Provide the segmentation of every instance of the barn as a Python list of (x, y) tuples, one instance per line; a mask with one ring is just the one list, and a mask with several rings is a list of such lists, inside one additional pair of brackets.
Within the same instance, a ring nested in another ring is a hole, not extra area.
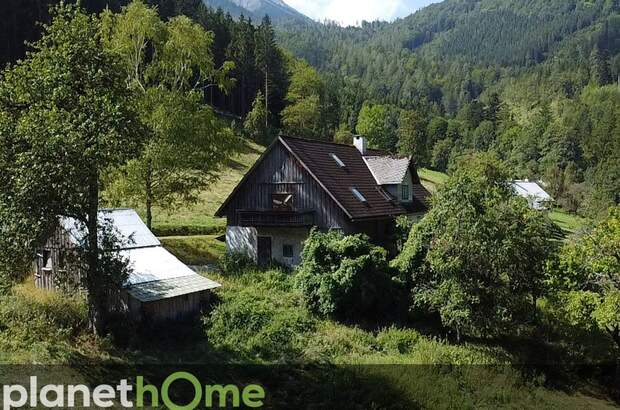
[[(163, 247), (161, 243), (147, 227), (135, 211), (130, 209), (104, 209), (99, 212), (100, 223), (112, 226), (122, 243), (121, 248), (107, 251), (117, 252), (128, 261), (131, 271), (119, 298), (116, 298), (111, 310), (125, 312), (135, 321), (149, 321), (178, 320), (196, 313), (209, 301), (212, 290), (218, 288), (220, 284), (194, 272)], [(73, 218), (60, 218), (57, 228), (38, 252), (36, 262), (35, 284), (39, 288), (56, 291), (71, 284), (76, 285), (80, 283), (81, 268), (71, 261), (71, 254), (84, 243), (84, 231)]]

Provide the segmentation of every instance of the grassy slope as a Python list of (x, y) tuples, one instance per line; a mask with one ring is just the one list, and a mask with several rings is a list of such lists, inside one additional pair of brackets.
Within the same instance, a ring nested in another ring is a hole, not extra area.
[(155, 233), (161, 236), (210, 235), (222, 233), (225, 227), (225, 220), (214, 217), (214, 214), (244, 175), (264, 151), (264, 147), (252, 142), (247, 142), (238, 156), (232, 160), (217, 182), (201, 194), (198, 203), (191, 205), (184, 205), (167, 212), (160, 209), (154, 209), (153, 225)]
[(197, 236), (160, 237), (160, 239), (164, 247), (186, 264), (195, 266), (206, 265), (214, 263), (225, 253), (225, 243), (217, 239), (219, 235), (201, 235)]
[[(614, 407), (597, 388), (577, 386), (557, 389), (545, 386), (544, 377), (530, 377), (509, 366), (489, 367), (478, 364), (499, 364), (515, 360), (510, 352), (501, 347), (472, 342), (456, 345), (423, 335), (413, 329), (385, 329), (375, 332), (313, 316), (301, 305), (288, 275), (273, 271), (264, 273), (248, 271), (234, 276), (209, 275), (224, 285), (217, 293), (221, 301), (218, 309), (241, 313), (244, 318), (241, 322), (224, 322), (223, 334), (210, 333), (212, 318), (204, 317), (204, 324), (191, 327), (177, 326), (173, 329), (134, 340), (129, 348), (113, 347), (107, 339), (96, 340), (84, 328), (86, 313), (82, 302), (75, 298), (65, 298), (23, 285), (16, 287), (13, 296), (0, 296), (0, 323), (4, 324), (0, 344), (0, 361), (12, 363), (48, 363), (67, 364), (90, 380), (90, 375), (109, 376), (115, 372), (126, 378), (126, 368), (141, 372), (143, 363), (157, 365), (144, 371), (169, 373), (172, 369), (164, 365), (172, 363), (201, 363), (230, 363), (283, 364), (288, 358), (298, 362), (333, 363), (326, 367), (307, 366), (301, 371), (280, 367), (276, 375), (268, 367), (263, 375), (252, 376), (251, 382), (269, 382), (280, 377), (286, 378), (284, 384), (269, 392), (276, 408), (334, 408), (335, 401), (343, 408), (347, 408), (347, 400), (353, 400), (363, 408), (524, 408), (603, 409)], [(216, 367), (209, 366), (204, 380), (220, 382), (226, 379)], [(247, 302), (260, 307), (256, 316), (246, 317)], [(235, 373), (244, 369), (232, 367), (233, 378), (237, 383), (244, 378)], [(106, 368), (105, 364), (116, 364), (122, 368)], [(443, 363), (448, 366), (418, 366)], [(88, 363), (86, 367), (75, 366), (81, 362)], [(388, 364), (408, 366), (383, 366)]]

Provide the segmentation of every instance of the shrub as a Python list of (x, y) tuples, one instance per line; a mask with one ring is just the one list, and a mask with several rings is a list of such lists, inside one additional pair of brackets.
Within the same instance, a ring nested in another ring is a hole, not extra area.
[(21, 352), (33, 357), (35, 361), (55, 362), (63, 353), (68, 354), (75, 338), (86, 328), (87, 320), (87, 310), (86, 305), (82, 299), (61, 294), (49, 293), (23, 285), (15, 287), (9, 294), (0, 297), (0, 331), (3, 335), (0, 339), (0, 351), (16, 353)]
[(345, 236), (335, 231), (324, 233), (313, 230), (305, 244), (302, 256), (303, 260), (296, 277), (296, 284), (303, 294), (306, 304), (310, 310), (318, 314), (340, 318), (357, 318), (361, 315), (366, 316), (374, 316), (383, 314), (394, 298), (393, 285), (388, 274), (387, 252), (382, 248), (371, 245), (366, 235)]
[(406, 354), (410, 353), (421, 338), (421, 335), (416, 331), (412, 329), (401, 329), (392, 326), (379, 332), (376, 337), (378, 345), (387, 353), (392, 354)]
[(250, 269), (256, 267), (254, 260), (244, 253), (236, 252), (227, 252), (220, 258), (218, 262), (218, 266), (221, 272), (226, 275), (237, 275)]
[(238, 292), (230, 292), (224, 298), (223, 302), (214, 309), (204, 320), (209, 341), (215, 348), (222, 349), (249, 360), (289, 361), (299, 357), (303, 349), (302, 342), (308, 333), (314, 326), (314, 321), (303, 307), (300, 297), (294, 293), (288, 293), (275, 289), (267, 292), (262, 286), (253, 286), (249, 285)]
[(376, 341), (372, 334), (365, 331), (357, 327), (349, 327), (329, 321), (323, 321), (318, 325), (316, 330), (308, 340), (304, 352), (305, 358), (312, 361), (329, 362), (341, 360), (347, 356), (351, 356), (362, 357), (377, 352), (378, 350)]

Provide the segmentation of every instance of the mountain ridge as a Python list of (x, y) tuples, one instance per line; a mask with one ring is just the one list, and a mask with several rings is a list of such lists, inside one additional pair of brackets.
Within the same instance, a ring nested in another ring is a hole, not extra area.
[(266, 14), (270, 17), (274, 23), (293, 23), (297, 22), (310, 23), (314, 21), (312, 19), (298, 11), (281, 0), (203, 0), (204, 4), (215, 9), (219, 8), (237, 18), (242, 15), (250, 18), (256, 21), (260, 21)]

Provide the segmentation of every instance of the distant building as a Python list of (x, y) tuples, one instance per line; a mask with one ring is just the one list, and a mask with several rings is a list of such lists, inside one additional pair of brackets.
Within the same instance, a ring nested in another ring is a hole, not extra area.
[(540, 210), (544, 210), (549, 208), (553, 201), (552, 197), (539, 185), (539, 183), (527, 180), (517, 180), (512, 182), (512, 186), (517, 195), (521, 196), (527, 199), (529, 204), (532, 209)]
[[(99, 217), (101, 223), (110, 222), (119, 237), (125, 243), (121, 249), (107, 250), (109, 252), (117, 252), (128, 260), (133, 271), (130, 275), (112, 310), (127, 312), (133, 320), (163, 320), (178, 319), (196, 312), (208, 301), (211, 291), (221, 285), (197, 274), (166, 250), (134, 211), (129, 209), (100, 210)], [(37, 287), (55, 291), (62, 286), (64, 281), (71, 280), (78, 284), (82, 272), (80, 267), (71, 262), (71, 253), (85, 244), (84, 232), (79, 223), (70, 218), (61, 218), (57, 229), (38, 252), (36, 263), (35, 283)]]
[(389, 245), (394, 233), (395, 217), (402, 215), (422, 215), (427, 209), (428, 191), (421, 185), (414, 162), (411, 158), (393, 156), (381, 151), (368, 149), (366, 139), (362, 137), (355, 137), (354, 146), (281, 136), (271, 145), (238, 185), (215, 215), (227, 218), (226, 242), (229, 251), (245, 253), (262, 265), (274, 260), (293, 267), (300, 263), (302, 246), (312, 227), (325, 230), (335, 229), (347, 234), (366, 233), (375, 243)]

